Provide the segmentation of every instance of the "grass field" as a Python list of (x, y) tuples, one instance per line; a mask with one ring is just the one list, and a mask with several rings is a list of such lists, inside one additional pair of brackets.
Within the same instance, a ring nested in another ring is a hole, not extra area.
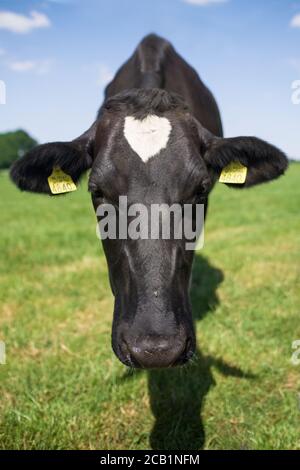
[(300, 164), (292, 164), (285, 178), (274, 183), (243, 192), (231, 190), (219, 184), (212, 195), (207, 224), (205, 249), (196, 258), (192, 288), (192, 300), (197, 327), (198, 347), (197, 358), (187, 367), (172, 370), (128, 373), (113, 355), (110, 344), (113, 299), (110, 291), (104, 254), (95, 235), (95, 220), (85, 181), (78, 192), (66, 197), (51, 198), (18, 192), (9, 181), (6, 172), (0, 173), (0, 202), (1, 224), (0, 253), (0, 339), (6, 342), (6, 365), (0, 365), (0, 449), (300, 449), (300, 367), (291, 365), (292, 342), (300, 337)]

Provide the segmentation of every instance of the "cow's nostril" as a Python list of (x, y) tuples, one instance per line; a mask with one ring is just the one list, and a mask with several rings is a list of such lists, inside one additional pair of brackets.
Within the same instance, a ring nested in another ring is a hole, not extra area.
[(195, 352), (194, 341), (193, 342), (192, 338), (188, 338), (186, 342), (186, 346), (185, 346), (184, 350), (179, 358), (177, 363), (178, 365), (183, 364), (184, 364), (190, 360), (193, 356)]
[(132, 359), (132, 356), (129, 348), (127, 342), (123, 339), (121, 339), (120, 344), (120, 350), (122, 357), (122, 362), (126, 365), (131, 367), (135, 367), (134, 366)]

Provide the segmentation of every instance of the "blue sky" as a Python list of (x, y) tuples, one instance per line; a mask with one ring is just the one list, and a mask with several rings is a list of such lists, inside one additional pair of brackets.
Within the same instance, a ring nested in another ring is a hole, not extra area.
[(41, 142), (56, 140), (66, 140), (76, 137), (92, 123), (102, 99), (104, 86), (121, 64), (127, 59), (143, 36), (150, 32), (155, 32), (169, 39), (181, 55), (194, 66), (215, 95), (221, 110), (226, 136), (255, 135), (270, 141), (280, 147), (292, 157), (300, 158), (300, 105), (293, 104), (291, 98), (293, 81), (300, 80), (300, 0), (65, 0), (0, 0), (0, 79), (6, 83), (6, 105), (0, 105), (0, 132), (23, 127)]

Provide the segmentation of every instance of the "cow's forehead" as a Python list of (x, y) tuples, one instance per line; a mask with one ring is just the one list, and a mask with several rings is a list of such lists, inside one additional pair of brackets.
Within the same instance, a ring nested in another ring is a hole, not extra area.
[(124, 120), (123, 134), (131, 148), (142, 160), (145, 163), (152, 157), (159, 154), (167, 147), (169, 140), (172, 127), (170, 120), (166, 117), (161, 117), (154, 114), (150, 114), (143, 119), (138, 119), (133, 116), (126, 116)]
[[(175, 193), (180, 192), (182, 185), (199, 162), (199, 150), (196, 146), (195, 140), (192, 138), (188, 124), (182, 115), (174, 112), (170, 112), (162, 114), (156, 114), (152, 113), (139, 118), (133, 114), (114, 116), (106, 130), (105, 143), (101, 145), (91, 175), (91, 183), (120, 194), (136, 191), (140, 194), (147, 192), (161, 192), (171, 190)], [(104, 136), (102, 131), (99, 136)]]
[[(137, 163), (147, 171), (154, 164), (158, 165), (172, 155), (174, 165), (176, 162), (176, 155), (180, 161), (188, 155), (191, 145), (191, 136), (190, 127), (185, 117), (174, 112), (165, 112), (167, 113), (156, 114), (152, 113), (142, 117), (138, 117), (133, 114), (126, 114), (122, 116), (118, 116), (108, 132), (110, 134), (109, 143), (110, 156), (113, 161), (119, 160), (119, 156), (122, 155), (123, 159), (129, 163), (133, 161)], [(182, 151), (185, 144), (185, 154)]]

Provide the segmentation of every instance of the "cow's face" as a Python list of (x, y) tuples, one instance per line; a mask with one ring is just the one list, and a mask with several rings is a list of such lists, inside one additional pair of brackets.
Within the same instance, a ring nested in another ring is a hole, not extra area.
[[(138, 238), (130, 237), (129, 226), (132, 221), (131, 207), (135, 207), (140, 215), (139, 222), (143, 225), (145, 212), (139, 210), (135, 204), (143, 205), (149, 215), (154, 204), (167, 207), (190, 204), (194, 207), (193, 218), (197, 217), (196, 204), (206, 204), (208, 194), (223, 168), (233, 161), (238, 160), (248, 168), (247, 181), (242, 187), (247, 187), (276, 178), (286, 170), (287, 160), (283, 153), (265, 142), (252, 138), (221, 139), (213, 136), (195, 120), (177, 97), (161, 90), (134, 90), (119, 95), (107, 101), (94, 125), (81, 137), (70, 143), (47, 144), (36, 148), (14, 165), (11, 172), (12, 179), (21, 189), (49, 193), (47, 178), (51, 173), (54, 166), (59, 166), (76, 181), (84, 170), (91, 168), (89, 185), (95, 210), (101, 222), (103, 218), (101, 207), (115, 208), (116, 232), (103, 241), (115, 303), (112, 340), (113, 348), (120, 360), (128, 366), (149, 368), (170, 366), (185, 363), (193, 354), (195, 347), (195, 338), (188, 292), (193, 258), (193, 252), (188, 249), (184, 230), (182, 237), (175, 237), (171, 226), (169, 239), (162, 236), (163, 229), (159, 226), (158, 237), (150, 236), (152, 219), (147, 218), (147, 232)], [(120, 195), (127, 198), (126, 236), (120, 234)]]
[[(193, 251), (185, 249), (188, 241), (185, 237), (175, 238), (173, 231), (173, 218), (163, 213), (176, 206), (183, 210), (184, 204), (205, 203), (212, 183), (205, 163), (200, 154), (198, 133), (188, 112), (178, 107), (161, 111), (153, 110), (147, 101), (139, 106), (131, 101), (131, 96), (123, 95), (108, 101), (102, 113), (95, 141), (95, 158), (89, 180), (89, 185), (96, 213), (103, 206), (117, 207), (116, 214), (118, 230), (121, 222), (119, 196), (126, 197), (127, 202), (126, 239), (105, 238), (103, 244), (108, 263), (112, 290), (115, 296), (115, 304), (112, 339), (113, 349), (122, 362), (130, 366), (155, 367), (165, 367), (186, 362), (193, 354), (195, 347), (195, 338), (188, 292), (193, 256)], [(130, 232), (129, 227), (133, 220), (131, 211), (135, 206), (138, 210), (141, 223), (148, 226), (146, 232), (136, 239)], [(151, 230), (156, 221), (150, 215), (157, 208), (162, 208), (158, 238), (151, 237)], [(169, 228), (170, 238), (164, 236), (163, 229)], [(161, 227), (165, 222), (170, 227)]]

